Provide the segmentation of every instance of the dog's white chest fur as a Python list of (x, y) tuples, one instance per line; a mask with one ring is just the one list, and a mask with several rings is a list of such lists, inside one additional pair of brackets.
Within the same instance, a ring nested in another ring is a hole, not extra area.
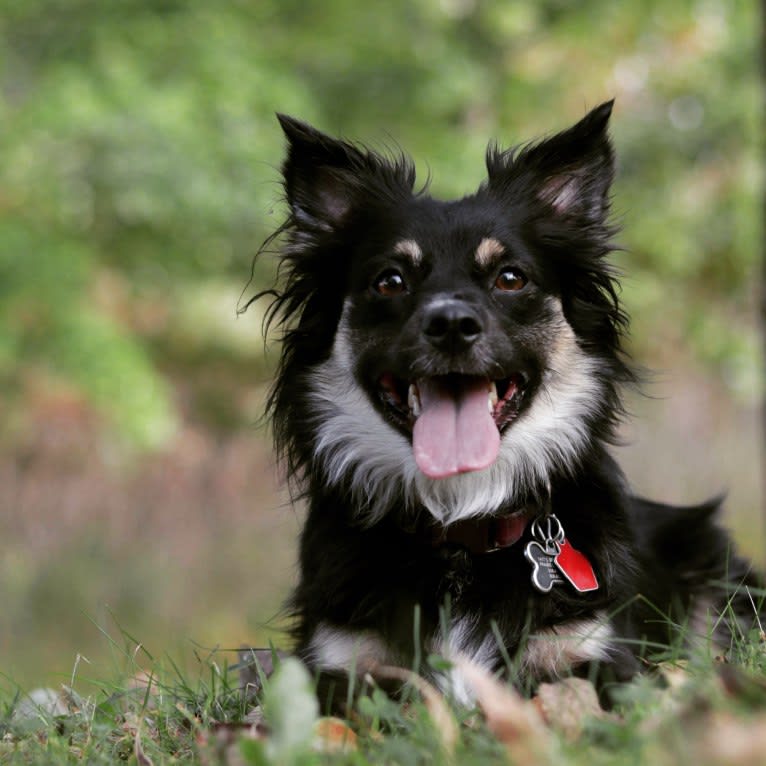
[[(599, 613), (593, 619), (572, 621), (531, 634), (508, 670), (510, 678), (532, 679), (565, 677), (577, 666), (588, 662), (608, 660), (613, 630), (605, 616)], [(385, 643), (381, 636), (371, 631), (356, 631), (321, 623), (309, 643), (306, 659), (319, 671), (331, 671), (360, 676), (374, 672), (377, 665), (405, 665), (406, 660)], [(477, 631), (477, 621), (469, 616), (452, 622), (448, 635), (435, 635), (428, 648), (446, 659), (466, 658), (492, 674), (502, 664), (502, 655), (494, 633)], [(474, 698), (470, 685), (457, 667), (447, 671), (427, 672), (438, 686), (460, 704), (471, 706)]]

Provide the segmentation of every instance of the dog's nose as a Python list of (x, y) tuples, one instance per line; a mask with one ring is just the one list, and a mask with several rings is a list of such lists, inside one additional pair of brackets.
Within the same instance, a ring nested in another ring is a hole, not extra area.
[(425, 312), (423, 322), (423, 333), (432, 345), (439, 350), (447, 352), (454, 352), (466, 349), (476, 341), (483, 332), (483, 325), (480, 315), (474, 307), (462, 300), (450, 298), (440, 300), (430, 305)]

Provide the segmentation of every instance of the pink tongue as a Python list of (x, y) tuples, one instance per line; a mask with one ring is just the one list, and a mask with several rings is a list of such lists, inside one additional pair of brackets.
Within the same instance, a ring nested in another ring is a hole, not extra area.
[(416, 463), (422, 472), (431, 478), (443, 478), (463, 472), (479, 470), (491, 464), (497, 457), (500, 441), (499, 431), (488, 408), (488, 382), (485, 378), (460, 378), (459, 384), (440, 378), (421, 379), (417, 383), (420, 397), (421, 411), (413, 427), (413, 446)]

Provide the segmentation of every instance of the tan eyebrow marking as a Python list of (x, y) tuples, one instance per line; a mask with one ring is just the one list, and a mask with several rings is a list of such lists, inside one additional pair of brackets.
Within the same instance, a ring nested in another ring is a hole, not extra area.
[(489, 265), (495, 260), (499, 258), (505, 251), (504, 245), (494, 238), (483, 238), (479, 244), (475, 253), (475, 258), (478, 265), (485, 267)]
[(418, 243), (410, 239), (398, 242), (394, 249), (394, 252), (409, 257), (416, 266), (421, 262), (423, 256), (422, 251)]

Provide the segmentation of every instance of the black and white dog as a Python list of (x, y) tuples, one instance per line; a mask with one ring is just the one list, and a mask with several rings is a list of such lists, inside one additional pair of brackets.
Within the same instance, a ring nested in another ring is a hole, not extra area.
[[(300, 545), (300, 579), (291, 601), (298, 655), (324, 677), (367, 671), (379, 663), (412, 666), (414, 656), (463, 654), (491, 671), (505, 670), (521, 686), (569, 673), (599, 672), (601, 678), (627, 679), (638, 669), (641, 653), (672, 644), (680, 628), (686, 640), (711, 635), (725, 644), (756, 617), (742, 586), (757, 583), (714, 520), (717, 502), (689, 508), (669, 507), (633, 497), (608, 448), (622, 413), (621, 389), (636, 377), (621, 347), (627, 319), (618, 302), (618, 284), (606, 258), (614, 248), (608, 213), (614, 158), (607, 130), (612, 104), (604, 103), (567, 131), (515, 150), (488, 149), (486, 180), (473, 195), (444, 202), (414, 189), (415, 169), (405, 156), (388, 157), (325, 135), (295, 119), (279, 116), (290, 147), (282, 169), (290, 216), (277, 233), (283, 236), (281, 280), (269, 316), (284, 329), (281, 361), (270, 401), (277, 447), (309, 509)], [(456, 672), (432, 673), (460, 701), (471, 698)]]

